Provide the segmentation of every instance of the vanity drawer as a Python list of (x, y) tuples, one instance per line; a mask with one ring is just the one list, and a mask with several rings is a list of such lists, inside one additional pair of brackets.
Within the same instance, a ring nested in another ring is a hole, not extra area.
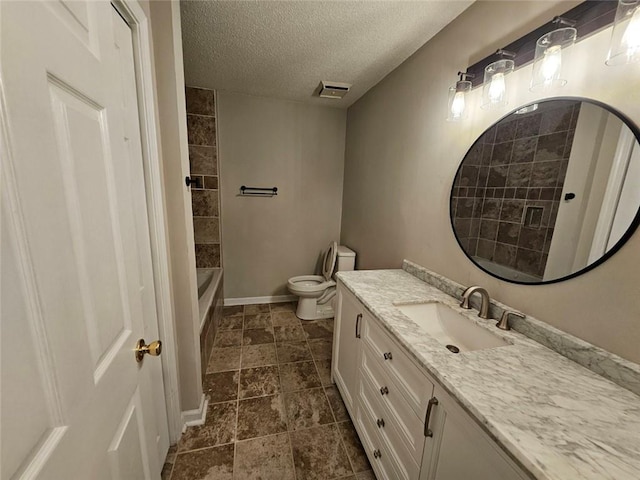
[(377, 321), (368, 315), (363, 327), (363, 335), (365, 346), (369, 346), (374, 359), (388, 375), (407, 401), (416, 415), (420, 418), (424, 416), (429, 398), (433, 395), (433, 384), (421, 371), (419, 367), (414, 363), (404, 351), (377, 322)]
[[(363, 398), (367, 398), (375, 418), (374, 425), (377, 429), (381, 437), (387, 440), (388, 444), (393, 446), (392, 450), (400, 465), (406, 465), (408, 472), (413, 471), (409, 467), (415, 464), (416, 472), (422, 459), (425, 440), (424, 431), (424, 425), (421, 419), (416, 417), (413, 412), (402, 398), (398, 397), (400, 402), (395, 401), (390, 395), (380, 395), (380, 383), (371, 375), (369, 370), (363, 367), (361, 371), (359, 393)], [(385, 422), (379, 425), (378, 420)]]
[[(363, 445), (366, 452), (379, 480), (387, 479), (392, 480), (417, 480), (419, 476), (419, 466), (410, 458), (400, 458), (393, 444), (387, 436), (379, 430), (376, 424), (376, 410), (381, 409), (376, 403), (375, 397), (371, 397), (369, 393), (361, 389), (359, 393), (361, 399), (357, 409), (356, 421)], [(373, 453), (377, 451), (378, 457)], [(364, 382), (360, 382), (361, 387)]]

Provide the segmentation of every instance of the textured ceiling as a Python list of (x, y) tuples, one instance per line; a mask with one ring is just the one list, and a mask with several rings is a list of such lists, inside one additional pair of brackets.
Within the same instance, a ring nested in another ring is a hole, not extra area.
[[(471, 1), (250, 1), (181, 1), (181, 9), (186, 85), (287, 99), (346, 108), (393, 70), (470, 5)], [(342, 100), (321, 99), (314, 95), (321, 80), (351, 83), (353, 88)]]

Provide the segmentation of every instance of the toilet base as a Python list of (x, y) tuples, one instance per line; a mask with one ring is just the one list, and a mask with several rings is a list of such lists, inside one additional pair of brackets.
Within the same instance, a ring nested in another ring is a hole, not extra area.
[(296, 313), (297, 317), (303, 320), (314, 320), (334, 317), (334, 311), (330, 302), (321, 305), (317, 304), (317, 299), (313, 298), (299, 298)]

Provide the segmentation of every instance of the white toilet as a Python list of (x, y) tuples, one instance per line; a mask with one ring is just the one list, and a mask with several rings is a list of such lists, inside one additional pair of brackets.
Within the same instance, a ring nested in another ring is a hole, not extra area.
[(296, 313), (297, 317), (304, 320), (313, 320), (334, 317), (334, 310), (331, 301), (336, 293), (336, 283), (332, 278), (334, 271), (350, 271), (355, 269), (355, 252), (345, 246), (339, 245), (334, 241), (330, 245), (324, 257), (323, 264), (323, 275), (306, 275), (293, 277), (288, 280), (288, 288), (291, 293), (299, 297), (298, 305)]

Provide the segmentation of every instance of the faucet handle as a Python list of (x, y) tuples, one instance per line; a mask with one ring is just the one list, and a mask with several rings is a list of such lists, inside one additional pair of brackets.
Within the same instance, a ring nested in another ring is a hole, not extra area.
[(525, 318), (525, 315), (521, 313), (513, 311), (505, 310), (504, 310), (499, 321), (496, 324), (497, 327), (503, 330), (509, 330), (511, 329), (508, 322), (509, 315), (517, 316), (517, 317), (521, 318)]

